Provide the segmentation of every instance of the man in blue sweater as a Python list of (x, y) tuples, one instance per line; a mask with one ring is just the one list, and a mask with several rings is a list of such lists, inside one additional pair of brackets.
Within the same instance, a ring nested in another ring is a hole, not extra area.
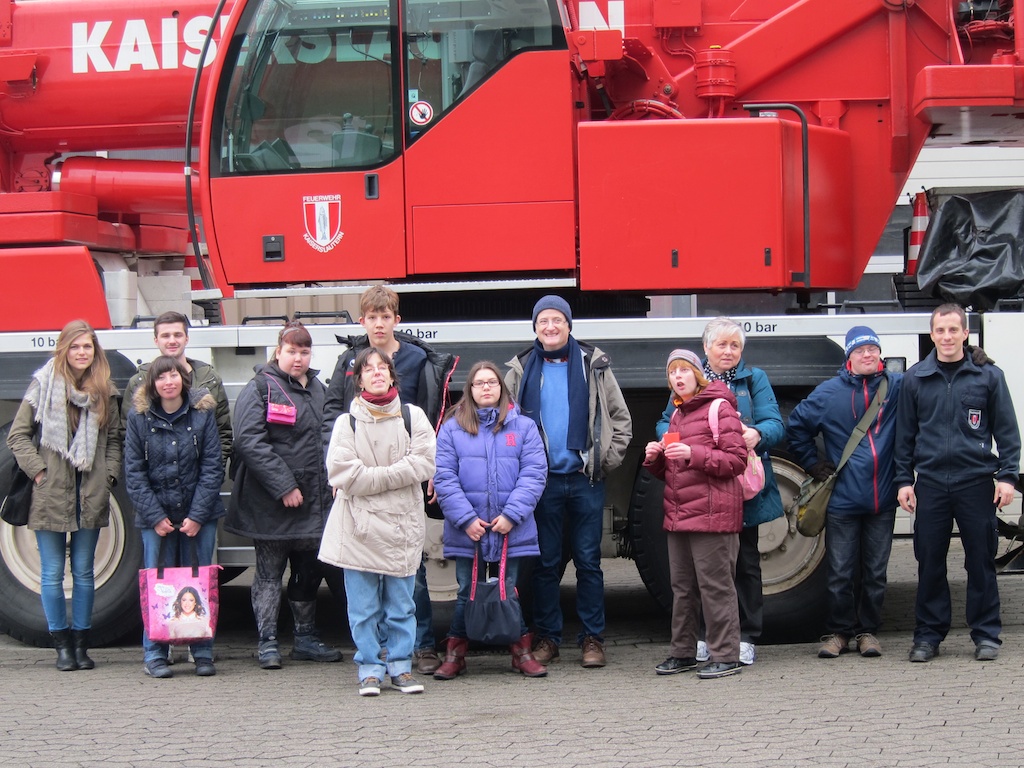
[(562, 640), (563, 618), (559, 600), (560, 581), (566, 564), (563, 560), (563, 538), (567, 538), (577, 577), (577, 611), (583, 627), (577, 637), (583, 668), (605, 667), (604, 636), (605, 622), (603, 573), (600, 565), (606, 475), (621, 464), (632, 434), (631, 418), (607, 356), (600, 349), (576, 340), (572, 333), (573, 316), (567, 301), (556, 295), (542, 296), (533, 309), (533, 323), (536, 339), (533, 345), (506, 363), (510, 367), (505, 379), (523, 414), (537, 423), (546, 446), (548, 465), (547, 485), (536, 509), (540, 555), (533, 572), (534, 657), (544, 665), (559, 657)]

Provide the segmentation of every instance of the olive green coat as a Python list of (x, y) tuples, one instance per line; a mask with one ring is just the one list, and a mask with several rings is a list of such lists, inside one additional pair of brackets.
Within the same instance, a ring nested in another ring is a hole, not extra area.
[(34, 530), (45, 530), (62, 532), (107, 527), (109, 520), (109, 502), (110, 488), (116, 483), (121, 467), (123, 433), (116, 388), (111, 384), (108, 405), (108, 418), (106, 427), (99, 430), (94, 464), (90, 470), (81, 473), (81, 526), (76, 518), (76, 472), (71, 463), (59, 454), (45, 447), (37, 447), (35, 409), (29, 401), (23, 399), (8, 433), (7, 443), (21, 469), (32, 479), (45, 469), (46, 473), (41, 483), (33, 488), (31, 508), (27, 528)]

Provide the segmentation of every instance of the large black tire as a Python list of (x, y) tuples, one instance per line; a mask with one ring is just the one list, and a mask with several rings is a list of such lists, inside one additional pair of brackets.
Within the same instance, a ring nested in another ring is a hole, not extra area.
[[(90, 639), (94, 646), (106, 645), (141, 631), (138, 585), (138, 573), (142, 560), (142, 542), (133, 522), (133, 511), (121, 480), (111, 494), (110, 525), (101, 532), (95, 558), (95, 576), (96, 590)], [(39, 589), (39, 560), (34, 533), (26, 528), (0, 523), (0, 592), (0, 630), (23, 642), (43, 647), (52, 645), (41, 603)], [(5, 445), (9, 424), (0, 429), (0, 484), (5, 485), (14, 458)], [(65, 590), (70, 597), (70, 573), (66, 568)], [(6, 494), (6, 487), (0, 489), (0, 495)]]
[[(816, 639), (821, 634), (826, 601), (825, 581), (824, 534), (814, 539), (803, 537), (796, 531), (794, 522), (787, 517), (760, 526), (759, 547), (762, 554), (762, 576), (765, 598), (762, 642), (796, 642)], [(665, 532), (663, 528), (663, 483), (640, 468), (636, 476), (629, 512), (629, 527), (633, 554), (640, 575), (648, 590), (659, 606), (667, 612), (671, 611), (672, 598)], [(788, 509), (805, 475), (799, 467), (786, 459), (773, 456), (772, 464), (782, 497), (784, 509)]]

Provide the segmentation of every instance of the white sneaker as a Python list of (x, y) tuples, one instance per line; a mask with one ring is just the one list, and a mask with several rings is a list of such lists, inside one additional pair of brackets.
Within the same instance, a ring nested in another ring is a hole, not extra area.
[(696, 660), (699, 662), (705, 662), (710, 660), (710, 655), (706, 641), (698, 640), (696, 648)]
[(746, 642), (741, 642), (739, 658), (740, 662), (745, 665), (752, 665), (756, 659), (756, 649), (754, 644)]

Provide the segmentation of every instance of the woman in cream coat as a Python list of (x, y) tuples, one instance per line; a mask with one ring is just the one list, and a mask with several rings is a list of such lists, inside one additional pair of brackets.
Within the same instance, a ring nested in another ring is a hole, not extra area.
[[(357, 648), (355, 659), (359, 669), (360, 695), (378, 695), (386, 671), (394, 687), (405, 693), (420, 693), (424, 688), (411, 677), (411, 664), (415, 635), (414, 579), (421, 560), (425, 536), (422, 484), (435, 474), (435, 434), (426, 416), (417, 406), (402, 404), (397, 393), (395, 367), (387, 354), (371, 347), (358, 354), (353, 367), (361, 393), (353, 400), (349, 414), (341, 414), (334, 426), (327, 457), (328, 480), (337, 493), (323, 536), (319, 557), (322, 561), (344, 569), (350, 629)], [(378, 625), (386, 626), (386, 663), (382, 661)]]

